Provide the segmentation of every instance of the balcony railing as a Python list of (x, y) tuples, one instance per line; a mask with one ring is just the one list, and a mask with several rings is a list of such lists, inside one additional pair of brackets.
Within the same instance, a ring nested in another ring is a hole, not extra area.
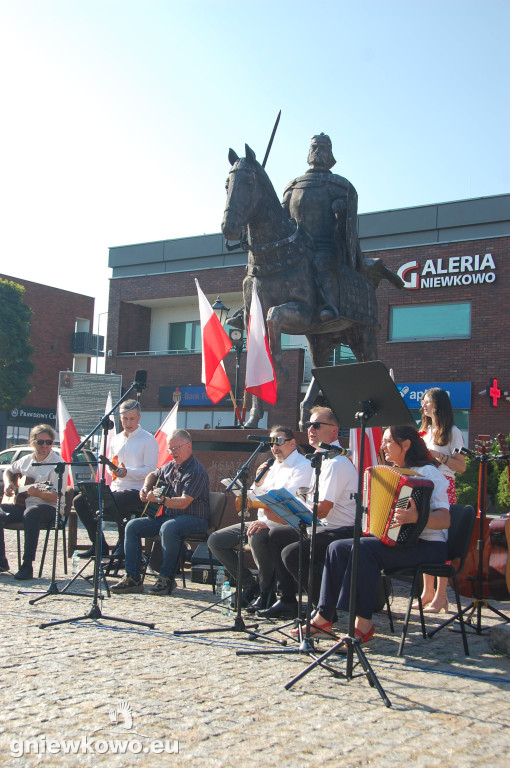
[(72, 339), (72, 353), (75, 355), (104, 356), (104, 336), (100, 336), (86, 332), (74, 332)]

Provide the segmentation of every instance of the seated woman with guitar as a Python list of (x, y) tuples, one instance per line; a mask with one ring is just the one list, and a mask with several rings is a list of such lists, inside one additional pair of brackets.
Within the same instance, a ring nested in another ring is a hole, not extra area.
[[(54, 521), (57, 502), (57, 494), (58, 476), (55, 470), (56, 463), (62, 461), (61, 456), (52, 450), (56, 435), (51, 426), (41, 423), (31, 430), (29, 441), (35, 452), (18, 460), (5, 470), (3, 475), (4, 487), (4, 497), (0, 506), (0, 571), (4, 572), (10, 570), (5, 553), (4, 527), (11, 523), (24, 522), (24, 551), (22, 565), (14, 577), (19, 580), (33, 579), (33, 566), (41, 527), (50, 524)], [(63, 494), (67, 486), (68, 467), (62, 475)]]
[[(428, 519), (416, 542), (408, 546), (390, 546), (375, 536), (361, 537), (359, 551), (355, 633), (362, 644), (372, 639), (374, 632), (372, 619), (381, 569), (413, 566), (423, 562), (444, 562), (447, 554), (446, 531), (450, 524), (449, 504), (447, 493), (447, 481), (437, 468), (425, 444), (415, 428), (410, 425), (386, 428), (381, 445), (387, 462), (397, 468), (407, 468), (433, 483)], [(335, 609), (349, 611), (352, 539), (335, 541), (329, 545), (323, 572), (319, 605), (311, 626), (311, 634), (331, 633)], [(392, 527), (416, 524), (419, 516), (415, 501), (411, 496), (407, 509), (396, 510), (391, 523)]]

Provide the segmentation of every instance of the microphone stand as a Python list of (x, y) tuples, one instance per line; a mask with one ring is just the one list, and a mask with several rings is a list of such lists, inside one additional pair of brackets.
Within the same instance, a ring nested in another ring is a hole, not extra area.
[[(281, 631), (292, 624), (299, 630), (299, 647), (267, 650), (238, 650), (235, 655), (265, 655), (282, 654), (286, 655), (299, 654), (307, 654), (315, 658), (313, 654), (316, 650), (315, 645), (310, 633), (314, 576), (315, 548), (319, 498), (319, 481), (322, 463), (327, 454), (321, 452), (317, 452), (311, 456), (310, 462), (315, 471), (312, 513), (312, 527), (309, 556), (308, 595), (304, 636), (301, 616), (302, 600), (302, 574), (303, 544), (307, 534), (305, 521), (300, 520), (299, 529), (300, 534), (298, 570), (298, 618), (292, 622), (271, 630), (263, 636), (267, 637), (270, 632)], [(335, 676), (339, 676), (336, 670), (327, 667)], [(332, 633), (328, 633), (333, 639), (338, 637)]]
[(258, 446), (238, 472), (226, 488), (227, 492), (233, 488), (239, 479), (241, 486), (241, 526), (237, 565), (237, 572), (235, 598), (235, 607), (236, 613), (233, 626), (227, 627), (216, 627), (197, 630), (175, 630), (174, 635), (180, 636), (201, 633), (216, 633), (229, 631), (248, 634), (250, 639), (267, 639), (273, 642), (284, 645), (287, 641), (281, 641), (252, 631), (258, 628), (258, 624), (246, 625), (241, 615), (242, 607), (242, 580), (244, 556), (245, 523), (247, 506), (248, 469), (256, 455), (268, 448), (266, 442), (260, 442)]
[[(89, 611), (82, 616), (58, 620), (38, 625), (42, 629), (68, 623), (82, 621), (86, 619), (96, 620), (101, 619), (144, 626), (154, 630), (156, 624), (111, 616), (103, 615), (99, 603), (99, 589), (100, 573), (102, 573), (101, 556), (101, 548), (103, 529), (102, 525), (103, 519), (103, 495), (102, 490), (106, 487), (105, 476), (105, 465), (103, 461), (102, 475), (99, 485), (99, 500), (97, 516), (93, 584), (93, 601)], [(128, 396), (134, 389), (139, 390), (144, 388), (145, 384), (141, 385), (135, 380), (109, 412), (102, 417), (96, 426), (75, 449), (76, 454), (101, 427), (103, 431), (103, 442), (102, 453), (106, 456), (107, 440), (108, 432), (112, 425), (109, 417)]]
[[(57, 502), (55, 512), (53, 549), (51, 581), (47, 590), (26, 590), (20, 589), (17, 594), (37, 594), (40, 596), (29, 600), (29, 604), (32, 605), (48, 596), (52, 596), (67, 593), (65, 594), (76, 596), (90, 596), (86, 593), (68, 592), (70, 585), (74, 582), (76, 577), (67, 583), (65, 587), (60, 591), (56, 579), (56, 567), (58, 547), (58, 535), (62, 518), (61, 511), (63, 480), (66, 465), (72, 466), (73, 462), (58, 462), (54, 464), (49, 464), (46, 462), (37, 462), (32, 466), (54, 466), (57, 477)], [(74, 463), (75, 466), (81, 464), (89, 464), (86, 462)]]

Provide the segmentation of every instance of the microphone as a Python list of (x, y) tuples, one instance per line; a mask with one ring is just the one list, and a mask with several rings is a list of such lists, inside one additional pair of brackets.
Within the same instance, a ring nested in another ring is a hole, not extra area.
[(270, 457), (267, 461), (265, 465), (258, 474), (255, 478), (255, 483), (259, 482), (274, 463), (275, 462), (275, 458), (274, 457)]
[(353, 453), (348, 449), (344, 449), (343, 447), (325, 443), (319, 441), (319, 447), (332, 454), (335, 455), (351, 457)]
[(262, 436), (248, 435), (247, 439), (251, 441), (255, 441), (271, 445), (283, 445), (287, 440), (282, 436), (274, 437), (266, 436)]
[(135, 382), (134, 382), (138, 398), (140, 397), (141, 393), (147, 386), (147, 370), (138, 370), (135, 374)]

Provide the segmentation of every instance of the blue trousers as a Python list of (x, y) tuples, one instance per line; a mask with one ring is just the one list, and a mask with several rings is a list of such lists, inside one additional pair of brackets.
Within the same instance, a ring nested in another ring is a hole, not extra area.
[[(382, 569), (411, 567), (424, 563), (444, 563), (447, 557), (447, 542), (419, 540), (415, 546), (402, 548), (385, 545), (376, 537), (363, 537), (360, 542), (358, 565), (358, 576), (356, 598), (356, 615), (369, 620), (373, 614), (377, 593), (377, 588)], [(328, 547), (323, 571), (318, 611), (327, 620), (332, 621), (336, 608), (348, 612), (350, 597), (352, 557), (352, 539), (333, 541)]]
[(125, 530), (125, 572), (137, 579), (140, 577), (142, 549), (141, 539), (159, 535), (161, 539), (163, 558), (159, 576), (173, 578), (177, 568), (179, 554), (183, 540), (191, 533), (206, 533), (208, 526), (208, 520), (184, 513), (173, 518), (164, 515), (156, 518), (143, 517), (130, 520), (127, 524)]

